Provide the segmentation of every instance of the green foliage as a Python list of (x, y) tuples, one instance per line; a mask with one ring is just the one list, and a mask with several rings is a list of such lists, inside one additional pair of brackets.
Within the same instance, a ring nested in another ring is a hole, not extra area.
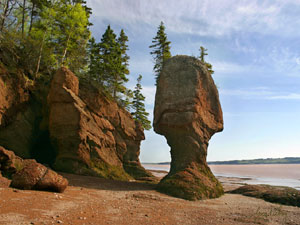
[(202, 46), (200, 46), (200, 50), (199, 48), (200, 54), (199, 59), (205, 64), (210, 74), (212, 75), (214, 72), (212, 69), (212, 65), (209, 63), (205, 61), (205, 56), (208, 55), (207, 50), (208, 49), (206, 49)]
[[(64, 65), (68, 65), (74, 72), (79, 71), (77, 67), (79, 62), (78, 58), (82, 57), (80, 53), (84, 52), (90, 33), (87, 28), (89, 24), (88, 17), (84, 8), (81, 4), (78, 3), (74, 5), (63, 4), (61, 2), (54, 6), (55, 12), (56, 10), (54, 31), (52, 34), (54, 37), (53, 44), (57, 43), (55, 47), (55, 52), (57, 52), (57, 58), (59, 66), (63, 64)], [(83, 65), (80, 62), (79, 65)], [(74, 54), (72, 58), (72, 53)]]
[(156, 78), (156, 82), (162, 69), (164, 63), (167, 59), (171, 57), (170, 48), (170, 44), (171, 42), (167, 40), (167, 36), (165, 32), (165, 27), (163, 22), (162, 21), (158, 28), (157, 35), (153, 38), (152, 43), (153, 44), (148, 47), (154, 49), (149, 53), (152, 55), (155, 62), (154, 68), (153, 69), (155, 73)]
[(133, 110), (134, 110), (132, 114), (134, 119), (139, 122), (140, 122), (144, 129), (149, 130), (151, 129), (151, 123), (147, 118), (149, 114), (145, 109), (145, 103), (144, 105), (145, 98), (141, 92), (142, 88), (141, 84), (142, 76), (143, 75), (139, 75), (135, 89), (133, 92), (133, 99), (132, 106)]
[(93, 37), (89, 40), (88, 45), (89, 63), (88, 76), (91, 81), (95, 81), (100, 84), (101, 84), (101, 77), (100, 64), (101, 66), (100, 59), (100, 54), (99, 45), (96, 41), (94, 37)]
[(119, 102), (119, 104), (125, 107), (129, 104), (129, 100), (133, 94), (125, 87), (125, 84), (128, 80), (129, 71), (128, 67), (129, 56), (127, 55), (128, 45), (127, 46), (128, 38), (122, 29), (118, 38), (109, 25), (103, 35), (100, 43), (96, 43), (95, 39), (93, 38), (90, 39), (88, 47), (89, 57), (89, 75), (90, 79), (95, 81), (101, 84), (112, 97)]
[(200, 57), (199, 57), (202, 62), (205, 62), (205, 59), (204, 59), (206, 55), (207, 55), (209, 54), (205, 52), (207, 52), (207, 48), (206, 50), (203, 46), (200, 46)]
[[(0, 6), (0, 36), (1, 54), (5, 54), (4, 58), (11, 56), (14, 62), (16, 62), (19, 68), (25, 68), (26, 72), (36, 77), (39, 71), (50, 73), (62, 65), (67, 66), (76, 73), (83, 73), (82, 68), (85, 68), (87, 55), (86, 50), (87, 41), (90, 36), (90, 32), (88, 28), (90, 24), (88, 20), (90, 13), (90, 9), (84, 5), (86, 1), (48, 0), (24, 0), (20, 1), (14, 0), (5, 0)], [(7, 48), (11, 49), (9, 53), (1, 50)], [(12, 40), (7, 40), (8, 36)]]

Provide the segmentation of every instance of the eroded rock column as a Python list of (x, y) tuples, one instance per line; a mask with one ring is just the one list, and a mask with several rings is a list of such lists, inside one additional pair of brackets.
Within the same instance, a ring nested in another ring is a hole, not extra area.
[(174, 56), (166, 62), (158, 80), (155, 100), (154, 119), (154, 128), (155, 132), (165, 136), (171, 149), (171, 168), (169, 174), (159, 183), (158, 188), (161, 191), (174, 196), (191, 200), (210, 198), (218, 197), (223, 194), (223, 189), (220, 183), (214, 176), (208, 166), (206, 160), (208, 143), (212, 135), (223, 130), (223, 120), (222, 111), (219, 100), (218, 91), (211, 76), (204, 65), (197, 58), (186, 56)]

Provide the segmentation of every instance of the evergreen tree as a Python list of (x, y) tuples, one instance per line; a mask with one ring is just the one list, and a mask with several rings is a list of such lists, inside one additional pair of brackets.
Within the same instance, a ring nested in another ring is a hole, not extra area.
[(125, 96), (126, 99), (126, 97), (129, 93), (124, 85), (128, 80), (127, 76), (129, 75), (129, 61), (130, 57), (127, 54), (128, 47), (127, 42), (128, 42), (128, 38), (125, 34), (124, 30), (122, 29), (119, 36), (117, 40), (118, 45), (119, 43), (120, 53), (120, 59), (119, 63), (120, 68), (119, 69), (119, 73), (116, 78), (115, 82), (116, 82), (115, 88), (116, 92), (118, 92)]
[(89, 40), (88, 45), (89, 64), (88, 75), (89, 75), (89, 79), (101, 84), (100, 76), (99, 74), (101, 73), (100, 64), (101, 59), (100, 52), (100, 48), (99, 43), (96, 43), (96, 41), (94, 37), (93, 37)]
[(154, 56), (153, 57), (155, 62), (154, 68), (153, 69), (155, 73), (156, 78), (156, 82), (162, 69), (164, 63), (167, 59), (171, 57), (170, 48), (170, 44), (171, 42), (167, 40), (167, 36), (165, 32), (165, 27), (163, 23), (162, 21), (158, 28), (157, 35), (153, 38), (152, 43), (154, 43), (148, 47), (154, 49), (149, 53)]
[(134, 119), (139, 122), (140, 122), (144, 129), (149, 130), (151, 129), (151, 123), (147, 118), (149, 114), (145, 109), (145, 103), (144, 105), (145, 97), (141, 94), (142, 87), (141, 85), (142, 75), (139, 75), (135, 89), (133, 92), (133, 102), (132, 106), (133, 110), (134, 110), (132, 114)]
[(119, 74), (120, 54), (120, 49), (119, 45), (116, 40), (116, 35), (109, 25), (106, 30), (102, 37), (101, 41), (99, 44), (99, 49), (100, 59), (99, 64), (100, 70), (98, 75), (100, 78), (99, 80), (104, 87), (106, 87), (107, 91), (115, 98), (117, 93), (115, 86), (116, 86), (116, 82), (114, 82), (116, 79), (117, 74)]
[(207, 50), (208, 49), (206, 49), (202, 46), (200, 46), (200, 50), (199, 48), (200, 54), (199, 58), (201, 62), (203, 62), (206, 66), (210, 74), (212, 75), (214, 72), (212, 69), (212, 65), (209, 63), (205, 61), (205, 56), (208, 55)]
[(123, 105), (124, 97), (129, 93), (124, 84), (128, 81), (127, 75), (129, 74), (128, 63), (129, 57), (127, 54), (128, 46), (127, 44), (128, 38), (122, 29), (118, 38), (117, 37), (109, 25), (102, 37), (101, 41), (99, 44), (99, 61), (97, 57), (98, 51), (98, 47), (94, 42), (94, 55), (92, 56), (94, 60), (91, 59), (91, 66), (90, 70), (92, 74), (98, 73), (100, 83), (105, 87), (112, 96), (114, 98), (119, 101), (120, 104)]
[(123, 75), (125, 76), (129, 74), (129, 70), (128, 68), (129, 64), (129, 60), (130, 58), (127, 54), (128, 47), (127, 42), (128, 42), (128, 38), (125, 34), (124, 30), (122, 29), (119, 36), (117, 41), (120, 47), (121, 61), (122, 76)]
[(202, 62), (205, 63), (205, 56), (208, 55), (207, 50), (208, 49), (206, 49), (202, 46), (201, 45), (199, 50), (200, 52), (200, 57), (199, 57)]

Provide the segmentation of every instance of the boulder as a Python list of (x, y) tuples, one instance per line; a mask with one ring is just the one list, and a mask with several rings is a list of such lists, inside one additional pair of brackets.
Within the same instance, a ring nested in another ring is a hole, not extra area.
[(171, 166), (169, 174), (161, 180), (158, 186), (159, 190), (168, 194), (185, 199), (193, 200), (218, 197), (223, 194), (223, 188), (219, 182), (212, 173), (206, 162), (208, 142), (214, 133), (219, 132), (223, 130), (223, 121), (222, 110), (220, 105), (218, 91), (210, 74), (204, 64), (196, 58), (187, 56), (175, 56), (168, 60), (165, 64), (157, 82), (157, 89), (155, 98), (154, 119), (153, 127), (155, 132), (165, 136), (171, 149)]
[(259, 198), (269, 202), (287, 205), (300, 207), (300, 191), (296, 189), (289, 187), (280, 186), (260, 185), (243, 185), (245, 186), (240, 187), (235, 190), (231, 191), (230, 193), (236, 194), (240, 194), (251, 197)]
[(27, 190), (36, 190), (51, 191), (63, 193), (68, 185), (68, 181), (60, 175), (48, 168), (43, 165), (38, 163), (34, 160), (24, 160), (23, 165), (23, 169), (13, 174), (12, 179), (10, 186), (14, 188), (22, 189)]

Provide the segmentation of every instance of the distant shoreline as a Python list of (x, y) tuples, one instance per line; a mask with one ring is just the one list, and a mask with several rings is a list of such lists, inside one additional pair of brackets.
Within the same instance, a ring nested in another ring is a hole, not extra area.
[[(210, 165), (248, 165), (267, 164), (300, 164), (300, 157), (286, 157), (284, 158), (272, 158), (260, 159), (242, 160), (238, 160), (220, 161), (211, 161), (207, 163)], [(159, 163), (141, 163), (143, 164), (147, 164), (166, 165), (170, 165), (170, 162), (161, 162)]]

